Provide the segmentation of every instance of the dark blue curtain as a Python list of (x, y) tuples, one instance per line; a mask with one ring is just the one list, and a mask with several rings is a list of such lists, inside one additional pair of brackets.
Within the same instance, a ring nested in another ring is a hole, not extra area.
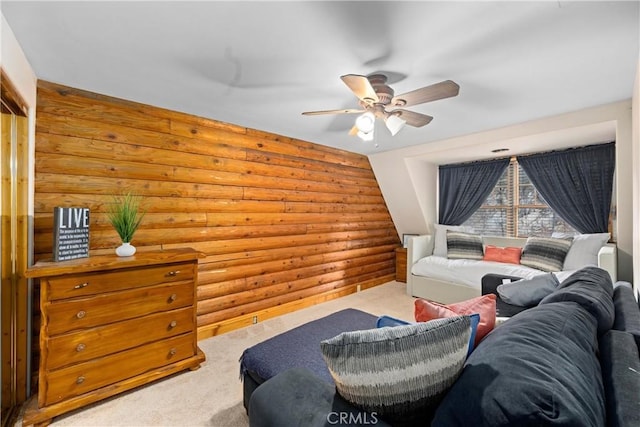
[(452, 165), (443, 165), (439, 167), (439, 223), (447, 225), (460, 225), (473, 215), (484, 202), (495, 186), (498, 180), (511, 161), (508, 157), (503, 159)]
[(615, 142), (554, 152), (518, 157), (518, 163), (522, 167), (534, 186), (550, 207), (562, 218), (581, 233), (598, 233), (607, 232), (610, 209), (615, 163)]

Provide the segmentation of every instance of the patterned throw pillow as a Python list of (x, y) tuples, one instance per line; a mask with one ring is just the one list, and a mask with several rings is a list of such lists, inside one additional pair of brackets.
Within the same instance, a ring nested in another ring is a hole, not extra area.
[(548, 272), (562, 271), (565, 259), (572, 244), (572, 239), (544, 238), (529, 237), (523, 249), (520, 264)]
[(450, 259), (469, 259), (482, 260), (484, 256), (482, 239), (480, 235), (471, 234), (458, 231), (447, 230), (447, 257)]
[(466, 232), (474, 231), (470, 227), (462, 226), (455, 226), (438, 224), (434, 224), (434, 245), (433, 254), (434, 256), (447, 257), (447, 230)]
[(466, 358), (471, 331), (471, 321), (469, 316), (459, 316), (424, 323), (359, 331), (345, 332), (333, 338), (321, 342), (321, 351), (336, 385), (337, 392), (350, 403), (364, 410), (373, 412), (392, 424), (423, 421), (429, 418), (441, 400), (460, 374)]
[[(393, 327), (414, 324), (416, 324), (412, 322), (408, 322), (391, 316), (385, 315), (381, 315), (377, 320), (376, 327), (380, 328), (383, 327)], [(476, 340), (477, 331), (480, 321), (480, 316), (477, 312), (469, 315), (471, 322), (471, 334), (468, 349), (467, 356), (471, 354), (474, 349)], [(446, 315), (441, 317), (447, 317)]]

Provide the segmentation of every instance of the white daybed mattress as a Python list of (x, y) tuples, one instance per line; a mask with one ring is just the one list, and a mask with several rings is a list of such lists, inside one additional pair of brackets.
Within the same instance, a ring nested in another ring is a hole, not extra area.
[[(420, 259), (411, 267), (411, 273), (417, 276), (425, 276), (434, 279), (461, 284), (477, 289), (481, 289), (481, 281), (482, 277), (488, 274), (496, 274), (520, 277), (528, 279), (541, 274), (547, 274), (540, 270), (521, 265), (487, 261), (464, 259), (450, 259), (443, 257), (431, 255)], [(561, 282), (569, 276), (575, 271), (560, 271), (554, 273)]]

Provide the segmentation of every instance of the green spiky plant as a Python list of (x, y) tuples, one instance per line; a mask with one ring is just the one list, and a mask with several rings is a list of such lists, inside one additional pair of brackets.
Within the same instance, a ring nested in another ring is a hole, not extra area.
[(119, 196), (113, 196), (113, 203), (109, 204), (108, 213), (108, 217), (109, 221), (120, 237), (123, 243), (130, 243), (145, 214), (141, 207), (142, 197), (129, 192)]

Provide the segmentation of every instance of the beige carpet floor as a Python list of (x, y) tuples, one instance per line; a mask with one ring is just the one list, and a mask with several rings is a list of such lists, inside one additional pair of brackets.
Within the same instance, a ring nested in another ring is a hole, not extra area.
[(413, 298), (405, 294), (405, 283), (391, 282), (361, 292), (310, 307), (215, 337), (200, 341), (199, 345), (206, 355), (206, 362), (196, 371), (186, 371), (107, 400), (55, 418), (52, 427), (71, 426), (191, 426), (248, 427), (248, 421), (242, 402), (242, 385), (239, 378), (239, 359), (244, 349), (273, 336), (314, 319), (320, 318), (339, 310), (352, 307), (377, 315), (385, 314), (407, 320), (413, 320)]

